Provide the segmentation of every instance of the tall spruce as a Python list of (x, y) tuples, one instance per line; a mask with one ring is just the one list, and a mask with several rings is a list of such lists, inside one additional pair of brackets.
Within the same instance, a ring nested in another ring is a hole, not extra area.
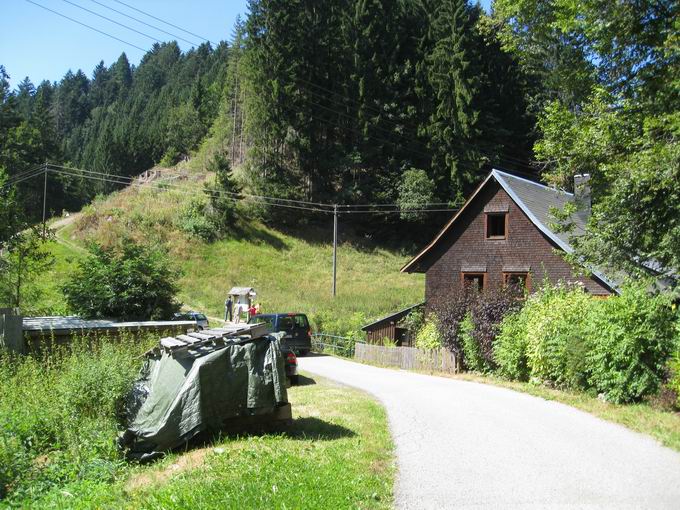
[(482, 134), (481, 116), (482, 102), (481, 62), (480, 41), (475, 31), (475, 23), (479, 15), (478, 8), (471, 8), (465, 0), (442, 0), (432, 14), (431, 31), (434, 44), (430, 53), (425, 56), (427, 63), (429, 84), (434, 95), (434, 109), (431, 116), (429, 130), (433, 155), (433, 171), (436, 186), (440, 194), (461, 201), (470, 185), (478, 178), (484, 161), (477, 146)]

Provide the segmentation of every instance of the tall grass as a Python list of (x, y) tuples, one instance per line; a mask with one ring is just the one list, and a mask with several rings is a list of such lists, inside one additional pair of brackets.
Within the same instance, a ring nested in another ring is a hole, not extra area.
[(0, 353), (0, 497), (9, 501), (28, 501), (75, 481), (81, 482), (96, 481), (100, 483), (113, 480), (125, 465), (115, 447), (115, 439), (118, 428), (116, 417), (123, 399), (135, 378), (141, 365), (140, 354), (149, 347), (150, 340), (139, 341), (128, 338), (115, 341), (97, 341), (84, 337), (75, 341), (68, 349), (62, 348), (41, 355), (17, 356), (4, 352)]

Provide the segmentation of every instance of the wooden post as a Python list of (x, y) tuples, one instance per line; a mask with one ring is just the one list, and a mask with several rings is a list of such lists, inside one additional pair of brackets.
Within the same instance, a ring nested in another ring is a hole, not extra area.
[(332, 292), (332, 296), (335, 297), (336, 295), (336, 285), (337, 263), (337, 242), (338, 220), (338, 208), (337, 203), (334, 207), (334, 222), (333, 245), (333, 271)]
[(13, 352), (22, 353), (26, 352), (23, 338), (23, 318), (20, 313), (19, 309), (5, 308), (0, 308), (0, 348), (3, 347)]
[(47, 179), (47, 164), (45, 164), (43, 168), (44, 176), (44, 182), (43, 205), (42, 218), (43, 228), (43, 241), (46, 237), (46, 201)]

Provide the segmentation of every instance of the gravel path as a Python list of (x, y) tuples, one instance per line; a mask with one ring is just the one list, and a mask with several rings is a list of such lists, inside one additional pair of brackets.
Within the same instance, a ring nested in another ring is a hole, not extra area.
[(654, 440), (570, 407), (494, 386), (363, 365), (331, 357), (299, 357), (300, 369), (362, 389), (375, 395), (385, 406), (396, 447), (398, 474), (395, 493), (397, 507), (406, 509), (511, 508), (601, 508), (622, 509), (665, 508), (680, 509), (680, 454), (662, 446)]

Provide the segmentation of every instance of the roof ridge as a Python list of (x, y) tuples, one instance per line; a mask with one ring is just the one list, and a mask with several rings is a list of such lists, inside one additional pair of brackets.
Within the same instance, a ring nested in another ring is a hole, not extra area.
[(505, 171), (499, 169), (493, 168), (491, 173), (500, 174), (500, 177), (509, 177), (523, 181), (549, 190), (568, 195), (572, 196), (574, 194), (561, 189), (546, 185), (536, 181), (515, 175)]

